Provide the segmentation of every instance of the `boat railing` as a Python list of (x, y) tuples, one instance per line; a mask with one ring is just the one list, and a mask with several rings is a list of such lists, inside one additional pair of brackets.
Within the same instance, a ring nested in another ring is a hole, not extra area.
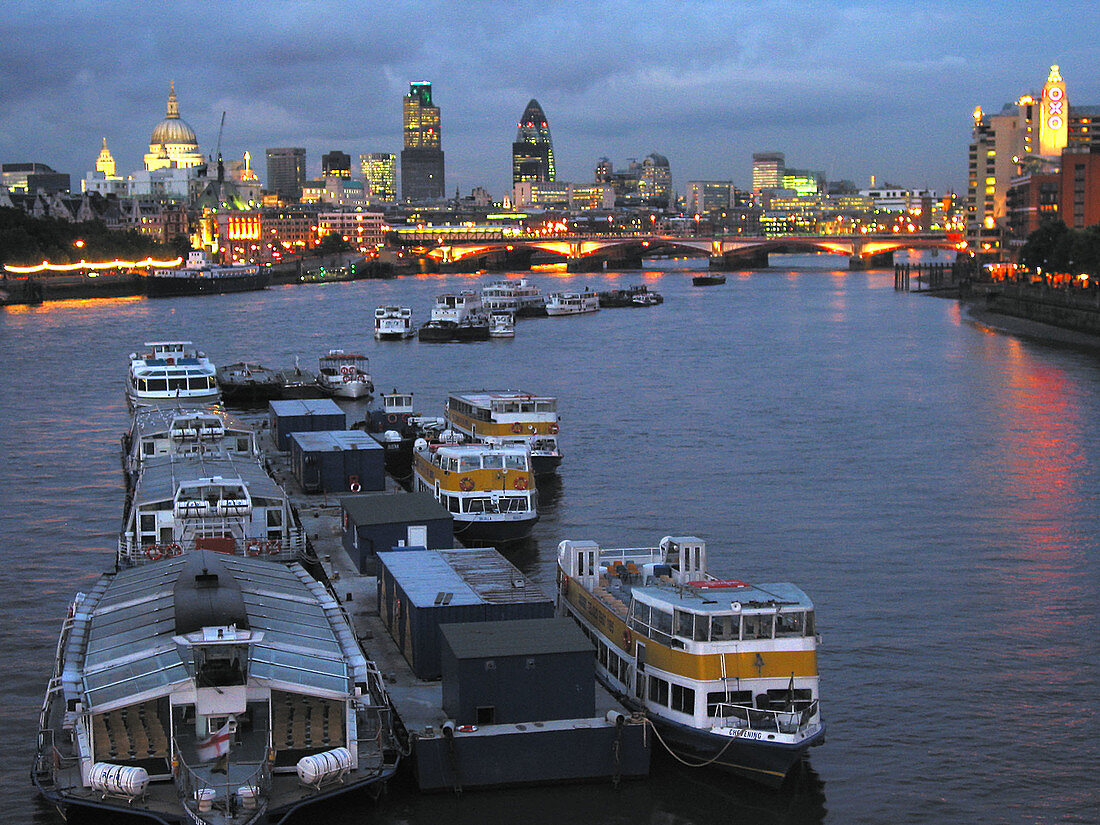
[(214, 769), (209, 768), (199, 771), (187, 764), (177, 748), (173, 750), (173, 761), (176, 767), (176, 788), (180, 802), (194, 822), (219, 823), (231, 823), (252, 821), (258, 817), (270, 796), (272, 780), (271, 762), (264, 758), (251, 773), (243, 774), (237, 770), (241, 765), (226, 766), (224, 773), (216, 773)]
[(732, 727), (755, 731), (789, 734), (797, 733), (811, 723), (818, 713), (818, 701), (814, 700), (804, 706), (781, 710), (775, 710), (731, 703), (716, 703), (712, 715), (715, 727)]
[[(306, 535), (301, 527), (293, 527), (284, 538), (269, 539), (237, 537), (233, 555), (266, 558), (278, 561), (289, 561), (305, 556), (307, 552)], [(192, 536), (168, 543), (146, 544), (135, 541), (128, 534), (119, 537), (116, 561), (120, 567), (131, 567), (181, 555), (195, 550), (198, 537)]]

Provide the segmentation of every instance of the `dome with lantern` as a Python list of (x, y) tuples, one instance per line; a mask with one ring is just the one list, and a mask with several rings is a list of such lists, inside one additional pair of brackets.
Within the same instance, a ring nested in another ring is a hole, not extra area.
[(149, 152), (145, 157), (145, 169), (150, 170), (169, 167), (182, 168), (190, 168), (202, 165), (205, 161), (199, 150), (198, 140), (195, 132), (187, 122), (180, 118), (178, 104), (173, 81), (170, 87), (166, 116), (154, 128), (150, 139)]

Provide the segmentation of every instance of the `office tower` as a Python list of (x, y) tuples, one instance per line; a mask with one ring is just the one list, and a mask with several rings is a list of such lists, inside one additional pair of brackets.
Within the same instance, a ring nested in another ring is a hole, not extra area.
[(392, 153), (368, 153), (359, 155), (361, 177), (368, 188), (366, 194), (375, 200), (386, 202), (392, 202), (396, 200), (396, 156)]
[(431, 82), (411, 82), (409, 94), (403, 98), (403, 125), (404, 147), (401, 154), (401, 199), (414, 201), (438, 199), (444, 197), (444, 154), (441, 147), (441, 122), (439, 108), (432, 103)]
[(332, 177), (351, 178), (351, 157), (347, 154), (338, 150), (334, 150), (327, 153), (322, 156), (322, 177)]
[(298, 201), (302, 193), (302, 186), (305, 180), (306, 149), (298, 147), (287, 147), (283, 148), (270, 148), (266, 150), (267, 164), (267, 189), (277, 193), (282, 201)]
[(763, 190), (780, 188), (785, 164), (785, 157), (783, 153), (773, 152), (753, 153), (752, 160), (752, 190), (754, 194), (758, 194)]
[(537, 100), (533, 99), (528, 103), (519, 123), (516, 138), (512, 145), (512, 178), (513, 184), (523, 181), (551, 182), (555, 180), (555, 166), (552, 142), (546, 117)]

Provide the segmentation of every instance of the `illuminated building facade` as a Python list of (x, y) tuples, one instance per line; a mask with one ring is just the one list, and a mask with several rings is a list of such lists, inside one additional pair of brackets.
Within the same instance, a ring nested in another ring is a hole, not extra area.
[(556, 178), (554, 155), (551, 137), (546, 117), (537, 100), (531, 98), (522, 115), (515, 140), (512, 145), (512, 178), (513, 184), (523, 181), (553, 182)]
[(200, 151), (196, 133), (179, 115), (179, 108), (173, 82), (170, 87), (165, 118), (155, 126), (150, 139), (149, 152), (144, 158), (144, 167), (147, 172), (165, 168), (194, 169), (202, 167), (205, 172), (206, 161)]
[(685, 213), (689, 216), (702, 215), (730, 208), (734, 201), (735, 187), (731, 181), (688, 181), (685, 195)]
[(388, 203), (396, 201), (396, 156), (392, 153), (367, 153), (359, 155), (361, 177), (365, 183), (366, 195), (370, 199)]
[(322, 155), (322, 177), (328, 177), (351, 178), (351, 157), (347, 154), (338, 150), (334, 150)]
[(441, 120), (439, 108), (433, 104), (431, 83), (422, 81), (410, 83), (410, 90), (403, 100), (403, 129), (404, 147), (401, 154), (401, 194), (404, 201), (419, 201), (444, 198), (444, 155), (441, 145)]
[(301, 198), (303, 185), (305, 181), (306, 149), (299, 147), (284, 147), (266, 149), (267, 169), (267, 189), (276, 193), (282, 201), (295, 202)]
[(0, 183), (10, 191), (31, 194), (39, 192), (50, 194), (70, 191), (71, 177), (65, 173), (60, 173), (43, 163), (31, 162), (29, 163), (5, 163), (0, 166)]
[(765, 190), (781, 188), (785, 162), (784, 153), (772, 152), (753, 153), (752, 160), (752, 190), (755, 195)]
[(382, 212), (349, 211), (322, 212), (317, 215), (318, 236), (322, 238), (329, 234), (338, 234), (360, 252), (375, 252), (384, 242), (383, 232), (384, 216)]

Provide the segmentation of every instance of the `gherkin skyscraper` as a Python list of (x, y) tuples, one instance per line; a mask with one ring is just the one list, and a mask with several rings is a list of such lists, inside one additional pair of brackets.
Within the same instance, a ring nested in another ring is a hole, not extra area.
[(513, 184), (523, 181), (555, 181), (555, 166), (552, 142), (546, 117), (537, 100), (531, 99), (527, 105), (520, 120), (515, 141), (512, 145), (512, 176)]

